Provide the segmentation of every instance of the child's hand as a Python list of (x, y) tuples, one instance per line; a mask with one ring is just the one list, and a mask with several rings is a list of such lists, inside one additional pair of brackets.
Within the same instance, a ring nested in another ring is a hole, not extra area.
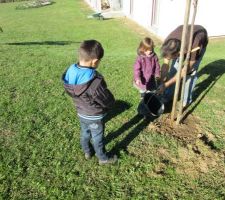
[(157, 81), (160, 80), (160, 76), (156, 76), (155, 78)]
[(137, 80), (135, 81), (136, 85), (140, 85), (141, 83), (141, 81), (139, 80)]
[(159, 94), (160, 95), (164, 93), (165, 89), (165, 84), (163, 83), (157, 88), (157, 92), (156, 90), (157, 94)]

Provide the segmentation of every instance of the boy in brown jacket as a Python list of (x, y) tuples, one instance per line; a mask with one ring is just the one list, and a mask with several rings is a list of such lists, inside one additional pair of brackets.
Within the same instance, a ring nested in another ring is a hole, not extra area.
[(109, 159), (104, 150), (104, 129), (105, 125), (104, 118), (106, 114), (108, 109), (114, 104), (115, 100), (113, 95), (107, 88), (106, 82), (101, 74), (95, 71), (104, 55), (104, 50), (102, 46), (98, 41), (94, 40), (86, 40), (81, 43), (78, 53), (79, 55), (79, 62), (70, 66), (63, 75), (64, 87), (67, 93), (73, 98), (76, 108), (78, 116), (80, 120), (81, 130), (81, 138), (80, 142), (85, 155), (86, 160), (91, 158), (90, 142), (92, 139), (92, 144), (94, 148), (96, 155), (99, 160), (99, 164), (108, 164), (117, 162), (117, 157), (115, 155)]

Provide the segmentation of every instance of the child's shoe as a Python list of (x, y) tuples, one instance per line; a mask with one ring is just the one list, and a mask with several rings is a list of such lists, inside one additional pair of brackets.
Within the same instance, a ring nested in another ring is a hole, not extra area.
[(91, 158), (91, 154), (89, 153), (85, 153), (85, 158), (86, 160), (90, 160)]
[(106, 160), (99, 160), (99, 164), (101, 165), (108, 164), (115, 164), (118, 160), (117, 156), (115, 154), (113, 157), (109, 158)]

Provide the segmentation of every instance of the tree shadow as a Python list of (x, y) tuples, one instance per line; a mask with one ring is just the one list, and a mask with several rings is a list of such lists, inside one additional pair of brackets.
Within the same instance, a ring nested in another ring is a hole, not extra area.
[[(200, 77), (205, 74), (206, 74), (210, 75), (204, 80), (196, 85), (195, 88), (193, 96), (193, 107), (184, 115), (183, 120), (187, 118), (187, 116), (191, 114), (212, 88), (225, 72), (225, 61), (224, 59), (220, 59), (220, 60), (215, 61), (207, 65), (198, 72), (198, 77)], [(201, 96), (200, 98), (198, 97)]]
[(136, 127), (131, 130), (123, 140), (118, 143), (109, 151), (109, 155), (111, 155), (115, 154), (119, 156), (120, 152), (120, 150), (123, 150), (127, 152), (127, 148), (128, 146), (139, 134), (149, 123), (155, 119), (155, 117), (150, 116), (143, 118), (143, 116), (136, 114), (131, 120), (124, 124), (116, 131), (107, 135), (105, 138), (105, 144), (109, 143), (112, 140), (116, 138), (126, 131), (130, 129), (137, 124), (138, 124)]
[(57, 45), (61, 46), (68, 45), (75, 43), (80, 43), (82, 42), (67, 41), (44, 41), (40, 42), (18, 42), (8, 43), (4, 43), (2, 44), (11, 45), (20, 45), (18, 46), (22, 45), (20, 46), (27, 45)]
[(132, 106), (128, 103), (124, 101), (120, 100), (116, 100), (115, 105), (114, 103), (113, 110), (112, 108), (108, 114), (107, 114), (105, 118), (105, 122), (109, 121), (116, 116), (120, 114), (131, 107)]

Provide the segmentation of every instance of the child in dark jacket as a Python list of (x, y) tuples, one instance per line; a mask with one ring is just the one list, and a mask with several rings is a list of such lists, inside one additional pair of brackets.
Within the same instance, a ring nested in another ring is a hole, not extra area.
[(160, 75), (160, 67), (157, 55), (154, 51), (154, 44), (152, 39), (148, 37), (146, 37), (141, 41), (137, 50), (138, 55), (135, 62), (134, 67), (134, 86), (138, 89), (141, 94), (141, 97), (143, 97), (146, 91), (150, 90), (155, 90), (156, 88), (156, 79), (159, 79)]
[(64, 87), (67, 93), (73, 98), (76, 108), (78, 116), (80, 120), (81, 132), (80, 142), (86, 159), (91, 159), (90, 141), (92, 140), (92, 144), (94, 148), (96, 155), (99, 160), (99, 164), (106, 164), (115, 163), (117, 160), (117, 156), (109, 157), (106, 154), (104, 144), (104, 129), (105, 127), (104, 118), (109, 108), (114, 104), (115, 100), (113, 95), (107, 88), (106, 82), (101, 74), (96, 71), (101, 59), (104, 55), (104, 50), (102, 46), (98, 41), (94, 40), (86, 40), (81, 43), (78, 53), (79, 55), (79, 62), (70, 66), (63, 75)]

